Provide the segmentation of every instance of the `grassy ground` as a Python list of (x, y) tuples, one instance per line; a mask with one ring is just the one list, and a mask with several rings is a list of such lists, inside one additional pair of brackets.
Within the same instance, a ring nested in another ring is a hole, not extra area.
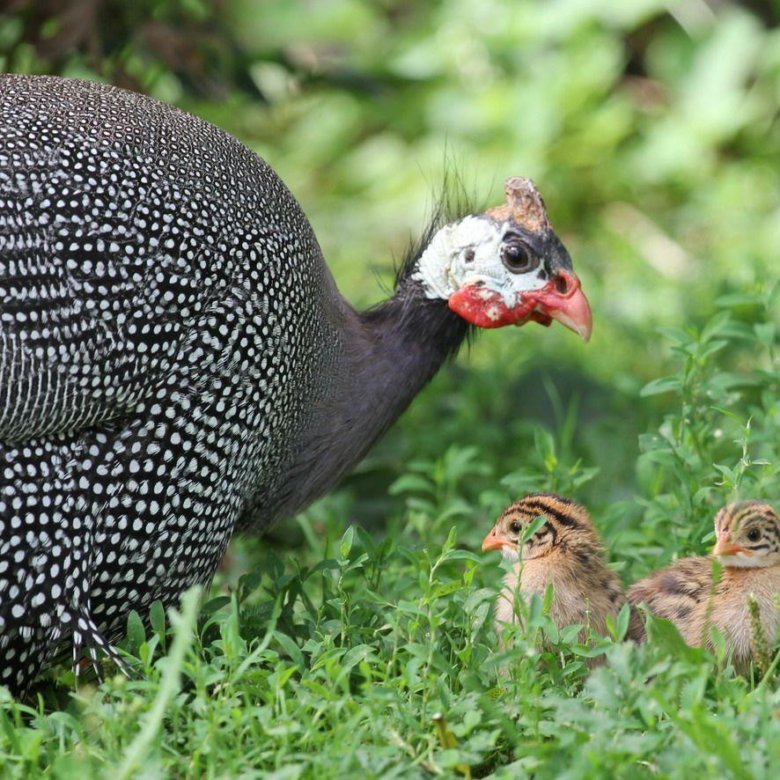
[[(612, 564), (627, 584), (676, 557), (706, 551), (715, 510), (734, 497), (780, 499), (780, 288), (777, 261), (780, 227), (778, 95), (780, 38), (758, 15), (724, 2), (715, 13), (702, 2), (600, 2), (487, 0), (427, 4), (323, 2), (309, 8), (305, 35), (288, 1), (226, 3), (266, 102), (235, 92), (220, 101), (193, 97), (183, 80), (150, 66), (137, 51), (123, 61), (130, 72), (158, 74), (144, 85), (231, 130), (268, 159), (303, 202), (346, 297), (363, 305), (375, 301), (411, 231), (419, 230), (446, 158), (453, 158), (482, 200), (498, 200), (504, 175), (532, 174), (543, 192), (594, 308), (595, 336), (587, 347), (559, 328), (488, 333), (437, 378), (343, 487), (264, 539), (238, 541), (199, 614), (190, 596), (178, 616), (152, 611), (152, 631), (131, 618), (126, 648), (138, 660), (139, 678), (84, 685), (74, 694), (69, 670), (55, 670), (32, 701), (15, 702), (0, 692), (0, 777), (108, 777), (478, 777), (769, 777), (780, 768), (780, 697), (774, 660), (749, 679), (734, 677), (720, 656), (686, 648), (668, 624), (652, 624), (647, 646), (623, 643), (620, 620), (611, 638), (579, 647), (575, 631), (556, 632), (536, 603), (508, 653), (500, 653), (490, 613), (503, 570), (497, 558), (477, 551), (498, 510), (525, 491), (552, 488), (588, 505), (608, 545)], [(14, 69), (47, 70), (22, 48)], [(60, 69), (89, 76), (89, 66), (76, 55)], [(308, 82), (296, 68), (295, 58), (317, 64)], [(589, 674), (585, 660), (601, 653), (607, 662)], [(278, 42), (298, 34), (292, 54)], [(0, 42), (11, 35), (0, 19)]]
[[(390, 510), (383, 528), (366, 531), (358, 522), (376, 510), (373, 486), (409, 437), (445, 437), (435, 426), (414, 421), (447, 418), (450, 380), (488, 407), (503, 385), (497, 376), (488, 394), (479, 378), (445, 375), (438, 392), (423, 397), (397, 436), (342, 489), (298, 518), (273, 541), (243, 541), (198, 618), (196, 593), (186, 599), (180, 616), (154, 611), (148, 636), (137, 616), (130, 621), (127, 648), (138, 660), (141, 679), (114, 678), (71, 694), (72, 675), (63, 669), (41, 688), (37, 704), (20, 704), (0, 695), (0, 760), (6, 777), (162, 777), (270, 776), (275, 777), (425, 776), (568, 777), (763, 777), (777, 770), (780, 747), (780, 701), (776, 673), (780, 652), (750, 679), (734, 677), (721, 656), (687, 648), (667, 623), (651, 624), (649, 644), (639, 647), (620, 641), (626, 626), (618, 620), (612, 637), (581, 647), (575, 630), (556, 632), (538, 602), (532, 606), (510, 652), (499, 652), (490, 614), (503, 567), (494, 557), (476, 552), (498, 509), (526, 489), (554, 489), (580, 497), (587, 494), (616, 566), (628, 582), (679, 553), (698, 552), (706, 547), (713, 511), (729, 495), (776, 497), (780, 413), (777, 403), (780, 372), (773, 338), (779, 286), (772, 295), (724, 300), (721, 311), (700, 332), (674, 332), (678, 371), (645, 387), (635, 400), (637, 407), (652, 406), (654, 393), (665, 391), (676, 403), (640, 439), (639, 461), (621, 465), (637, 473), (637, 495), (621, 502), (596, 499), (610, 494), (619, 463), (600, 471), (600, 463), (624, 451), (594, 423), (589, 427), (602, 457), (578, 457), (576, 407), (569, 406), (550, 430), (541, 421), (514, 426), (510, 412), (498, 441), (450, 444), (438, 458), (411, 460), (385, 493)], [(586, 659), (604, 653), (607, 662), (588, 675)], [(244, 565), (250, 569), (228, 590), (227, 579)], [(749, 323), (732, 313), (735, 306), (753, 312)], [(539, 394), (555, 392), (541, 379), (533, 386)]]

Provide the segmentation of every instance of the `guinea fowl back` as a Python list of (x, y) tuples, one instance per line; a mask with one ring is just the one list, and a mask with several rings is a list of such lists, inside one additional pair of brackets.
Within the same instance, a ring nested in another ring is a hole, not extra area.
[[(247, 334), (275, 346), (278, 353), (300, 346), (281, 338), (301, 317), (310, 342), (325, 341), (321, 323), (304, 319), (323, 290), (322, 278), (327, 272), (309, 224), (294, 199), (271, 169), (234, 139), (209, 124), (167, 106), (105, 85), (44, 78), (2, 77), (2, 184), (5, 197), (0, 226), (6, 239), (1, 260), (8, 287), (3, 292), (3, 385), (8, 395), (0, 411), (0, 437), (6, 441), (55, 432), (60, 433), (123, 414), (177, 366), (184, 351), (199, 375), (204, 364), (226, 359), (221, 353), (194, 339), (206, 329), (252, 315), (247, 307), (268, 307), (278, 287), (287, 291), (290, 310), (277, 314), (265, 334)], [(28, 363), (43, 370), (8, 373)], [(33, 386), (34, 376), (47, 376), (45, 387)], [(60, 348), (53, 354), (47, 347), (54, 341)], [(272, 361), (265, 373), (274, 375)]]
[[(46, 647), (63, 631), (49, 618), (53, 600), (66, 625), (89, 613), (89, 623), (124, 613), (127, 602), (142, 610), (155, 598), (169, 599), (193, 583), (207, 581), (223, 552), (235, 520), (292, 459), (295, 441), (313, 404), (324, 392), (340, 347), (339, 333), (326, 316), (336, 291), (310, 227), (293, 197), (267, 165), (219, 129), (164, 105), (105, 85), (52, 79), (5, 76), (0, 80), (0, 207), (2, 303), (0, 318), (0, 468), (5, 475), (0, 514), (0, 625), (0, 649), (18, 658), (37, 644), (22, 635), (50, 635)], [(23, 679), (25, 670), (16, 660), (14, 676)], [(92, 581), (97, 570), (104, 584)]]

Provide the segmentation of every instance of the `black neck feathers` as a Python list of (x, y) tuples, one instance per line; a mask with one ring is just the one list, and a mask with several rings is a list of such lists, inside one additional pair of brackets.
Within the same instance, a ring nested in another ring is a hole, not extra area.
[[(456, 355), (463, 342), (471, 336), (474, 330), (472, 326), (448, 308), (446, 300), (427, 298), (419, 283), (407, 276), (401, 282), (392, 298), (360, 314), (360, 321), (378, 345), (392, 351), (386, 355), (392, 359), (399, 359), (408, 366), (409, 358), (417, 357), (421, 361), (420, 374), (433, 375), (444, 361)], [(391, 354), (400, 351), (404, 354)]]
[(242, 524), (266, 523), (292, 514), (326, 492), (358, 463), (374, 443), (395, 421), (447, 360), (453, 357), (472, 331), (472, 326), (448, 308), (447, 300), (428, 298), (414, 274), (421, 249), (414, 249), (399, 269), (395, 291), (388, 300), (363, 312), (355, 311), (334, 291), (332, 322), (334, 334), (340, 345), (339, 358), (319, 379), (322, 383), (320, 401), (311, 410), (308, 422), (295, 443), (291, 461), (278, 481), (274, 495), (263, 494), (262, 502), (250, 508)]

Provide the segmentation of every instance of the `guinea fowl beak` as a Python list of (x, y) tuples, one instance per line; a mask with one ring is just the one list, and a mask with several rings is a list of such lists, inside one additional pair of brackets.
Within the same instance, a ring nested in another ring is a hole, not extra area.
[(592, 331), (592, 313), (586, 297), (582, 291), (580, 281), (574, 273), (567, 271), (559, 271), (537, 297), (537, 303), (531, 318), (542, 324), (549, 325), (552, 320), (556, 320), (582, 337), (587, 342), (590, 338)]
[(482, 550), (485, 551), (501, 550), (509, 541), (503, 538), (497, 533), (495, 527), (485, 537), (482, 543)]
[(717, 541), (711, 553), (715, 556), (732, 556), (741, 553), (747, 556), (751, 556), (752, 552), (743, 547), (731, 543), (728, 532), (717, 538)]

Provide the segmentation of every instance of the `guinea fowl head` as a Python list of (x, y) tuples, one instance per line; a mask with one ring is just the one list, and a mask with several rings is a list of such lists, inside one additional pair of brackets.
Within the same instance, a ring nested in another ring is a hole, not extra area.
[[(542, 558), (558, 548), (566, 548), (581, 556), (600, 555), (602, 550), (597, 533), (587, 512), (583, 507), (563, 497), (549, 493), (533, 493), (513, 503), (500, 515), (495, 524), (482, 543), (482, 551), (499, 550), (508, 560), (517, 561), (521, 558), (525, 561)], [(538, 517), (544, 518), (544, 523), (527, 537), (528, 529)]]
[(552, 229), (541, 197), (531, 181), (520, 177), (511, 177), (505, 183), (506, 203), (477, 215), (471, 215), (445, 226), (435, 233), (417, 262), (412, 278), (421, 284), (427, 297), (447, 300), (450, 309), (472, 325), (483, 328), (494, 328), (512, 324), (520, 326), (531, 320), (547, 326), (555, 319), (588, 341), (592, 327), (591, 311), (567, 251)]
[(716, 543), (712, 552), (724, 566), (744, 568), (757, 568), (773, 566), (780, 563), (780, 518), (772, 507), (762, 502), (749, 500), (729, 504), (719, 511), (715, 518)]

